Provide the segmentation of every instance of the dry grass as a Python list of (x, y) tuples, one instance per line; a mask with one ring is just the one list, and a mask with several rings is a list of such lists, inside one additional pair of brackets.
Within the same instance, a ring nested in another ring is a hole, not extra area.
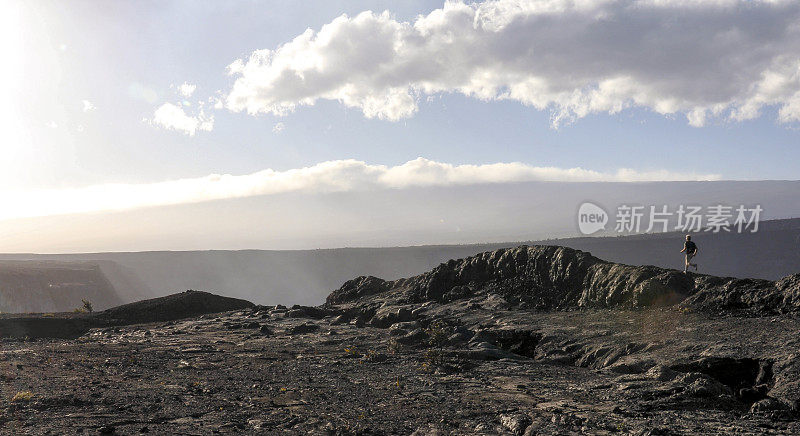
[(27, 402), (32, 400), (34, 396), (33, 392), (27, 391), (18, 391), (11, 400), (13, 402)]

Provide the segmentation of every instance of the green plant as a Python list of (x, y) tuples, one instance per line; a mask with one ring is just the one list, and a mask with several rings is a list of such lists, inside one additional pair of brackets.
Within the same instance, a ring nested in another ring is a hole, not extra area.
[(439, 320), (435, 320), (428, 325), (425, 331), (428, 336), (427, 343), (429, 347), (424, 354), (424, 360), (420, 368), (426, 371), (435, 371), (436, 368), (446, 365), (446, 360), (444, 348), (447, 344), (449, 339), (450, 330), (446, 322)]
[(93, 311), (93, 305), (91, 301), (82, 299), (82, 306), (78, 308), (74, 309), (74, 311), (72, 312), (79, 313), (92, 313)]
[(426, 332), (428, 336), (428, 343), (431, 347), (442, 348), (447, 344), (449, 334), (446, 322), (439, 320), (434, 321), (427, 327)]

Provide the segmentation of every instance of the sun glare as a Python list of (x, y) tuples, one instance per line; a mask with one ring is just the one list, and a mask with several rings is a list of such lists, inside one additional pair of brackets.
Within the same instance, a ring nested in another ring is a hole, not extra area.
[(19, 128), (20, 124), (19, 105), (23, 97), (20, 93), (24, 73), (25, 53), (23, 45), (23, 33), (24, 27), (22, 9), (24, 5), (20, 2), (11, 1), (0, 3), (0, 51), (4, 64), (0, 71), (0, 93), (3, 97), (0, 101), (0, 149), (3, 155), (3, 160), (8, 163), (21, 145), (22, 134)]

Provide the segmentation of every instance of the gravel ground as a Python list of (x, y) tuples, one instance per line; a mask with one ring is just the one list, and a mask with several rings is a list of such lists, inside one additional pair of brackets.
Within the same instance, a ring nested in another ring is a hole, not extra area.
[[(629, 434), (800, 433), (795, 413), (784, 404), (762, 393), (750, 398), (738, 391), (756, 384), (755, 378), (740, 386), (719, 373), (699, 367), (696, 358), (754, 355), (729, 371), (737, 372), (747, 364), (759, 365), (757, 357), (775, 353), (770, 365), (799, 351), (794, 337), (800, 323), (792, 318), (711, 318), (672, 310), (547, 313), (469, 309), (464, 305), (430, 305), (412, 321), (378, 329), (328, 316), (319, 320), (303, 316), (303, 311), (261, 307), (164, 323), (94, 329), (77, 339), (3, 340), (0, 361), (2, 385), (2, 434), (281, 434)], [(771, 393), (791, 372), (760, 375)]]

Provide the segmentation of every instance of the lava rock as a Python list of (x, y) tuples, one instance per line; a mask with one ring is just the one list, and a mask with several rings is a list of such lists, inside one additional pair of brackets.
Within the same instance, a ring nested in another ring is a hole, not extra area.
[(656, 365), (651, 368), (645, 373), (646, 376), (655, 380), (664, 382), (671, 381), (677, 378), (680, 374), (679, 372), (672, 369), (664, 365)]
[(516, 435), (520, 436), (524, 434), (526, 429), (531, 423), (531, 419), (527, 415), (521, 414), (504, 414), (500, 416), (500, 421), (501, 425), (507, 429), (512, 433)]
[(291, 327), (288, 332), (293, 335), (298, 334), (305, 334), (315, 332), (321, 329), (319, 325), (308, 323), (304, 323), (306, 324), (302, 324), (295, 326)]
[(783, 411), (789, 410), (785, 404), (774, 398), (768, 397), (751, 404), (750, 413), (764, 412)]
[(411, 321), (411, 310), (406, 307), (400, 307), (388, 306), (377, 310), (370, 323), (373, 327), (385, 328), (397, 323), (401, 323)]

